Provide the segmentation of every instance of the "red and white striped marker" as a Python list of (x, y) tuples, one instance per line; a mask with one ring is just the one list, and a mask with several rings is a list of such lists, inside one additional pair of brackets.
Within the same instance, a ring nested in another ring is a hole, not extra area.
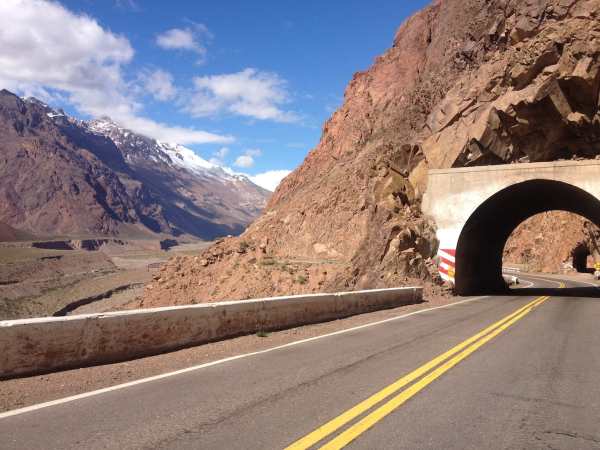
[(438, 255), (440, 259), (439, 266), (439, 271), (440, 275), (444, 280), (453, 284), (455, 283), (455, 259), (456, 249), (438, 249)]

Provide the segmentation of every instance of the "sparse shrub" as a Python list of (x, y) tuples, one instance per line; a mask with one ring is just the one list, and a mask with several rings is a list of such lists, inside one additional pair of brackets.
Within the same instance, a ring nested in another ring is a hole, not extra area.
[(267, 332), (263, 330), (261, 330), (257, 332), (256, 335), (258, 337), (264, 338), (269, 336), (270, 333)]
[(301, 275), (299, 275), (296, 281), (300, 284), (306, 284), (308, 280), (307, 279), (305, 276)]

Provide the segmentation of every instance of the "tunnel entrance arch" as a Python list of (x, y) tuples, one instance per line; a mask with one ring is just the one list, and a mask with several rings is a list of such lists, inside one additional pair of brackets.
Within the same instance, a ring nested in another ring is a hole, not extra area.
[(580, 273), (593, 273), (594, 271), (593, 267), (588, 267), (588, 260), (592, 253), (589, 247), (585, 243), (581, 243), (575, 247), (571, 253), (573, 269)]
[(506, 286), (502, 277), (502, 260), (504, 246), (511, 233), (521, 222), (539, 213), (555, 210), (560, 210), (578, 214), (600, 226), (600, 200), (584, 190), (571, 184), (560, 181), (544, 179), (533, 179), (514, 184), (499, 191), (483, 202), (470, 216), (461, 230), (456, 247), (455, 260), (455, 290), (460, 295), (472, 295), (505, 291)]

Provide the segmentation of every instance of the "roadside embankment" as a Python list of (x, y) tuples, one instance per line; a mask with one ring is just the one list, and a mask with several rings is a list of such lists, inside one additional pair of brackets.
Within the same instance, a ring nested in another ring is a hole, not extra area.
[(0, 321), (0, 379), (89, 365), (121, 361), (160, 353), (240, 335), (263, 331), (270, 331), (342, 318), (363, 313), (421, 302), (423, 295), (423, 289), (410, 287), (327, 294), (317, 294), (173, 307), (62, 317)]

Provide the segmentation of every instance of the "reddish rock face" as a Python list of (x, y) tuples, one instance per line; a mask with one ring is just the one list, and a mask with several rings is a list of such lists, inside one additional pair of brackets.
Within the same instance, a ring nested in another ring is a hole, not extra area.
[[(404, 284), (408, 279), (435, 280), (431, 260), (437, 247), (433, 226), (421, 216), (419, 202), (425, 188), (427, 168), (551, 160), (559, 158), (594, 157), (600, 153), (598, 134), (598, 57), (600, 50), (599, 0), (442, 0), (414, 15), (399, 28), (391, 48), (376, 60), (369, 70), (355, 74), (346, 91), (343, 105), (324, 125), (321, 141), (296, 171), (283, 181), (271, 199), (265, 212), (239, 239), (225, 240), (196, 260), (191, 258), (172, 261), (148, 288), (144, 304), (153, 305), (312, 291), (380, 287)], [(302, 284), (294, 282), (295, 275), (260, 263), (266, 257), (273, 261), (310, 261), (303, 277), (309, 280)], [(242, 241), (252, 250), (240, 253), (236, 250)]]
[(525, 270), (533, 272), (558, 273), (571, 272), (584, 269), (591, 270), (600, 259), (600, 229), (580, 216), (562, 211), (553, 211), (535, 216), (524, 222), (514, 231), (506, 244), (504, 252), (504, 264), (521, 266)]
[(518, 20), (506, 37), (512, 44), (503, 52), (490, 55), (490, 59), (477, 70), (468, 74), (451, 89), (430, 115), (427, 125), (431, 133), (421, 144), (430, 168), (458, 167), (511, 162), (531, 162), (576, 158), (592, 158), (598, 155), (600, 147), (600, 117), (598, 113), (598, 90), (600, 86), (600, 62), (598, 58), (600, 30), (595, 15), (596, 2), (572, 2), (572, 9), (556, 9), (549, 4), (540, 11), (535, 9), (535, 17), (540, 23), (535, 29), (525, 32), (514, 32), (521, 20), (511, 17), (505, 21), (505, 27)]

